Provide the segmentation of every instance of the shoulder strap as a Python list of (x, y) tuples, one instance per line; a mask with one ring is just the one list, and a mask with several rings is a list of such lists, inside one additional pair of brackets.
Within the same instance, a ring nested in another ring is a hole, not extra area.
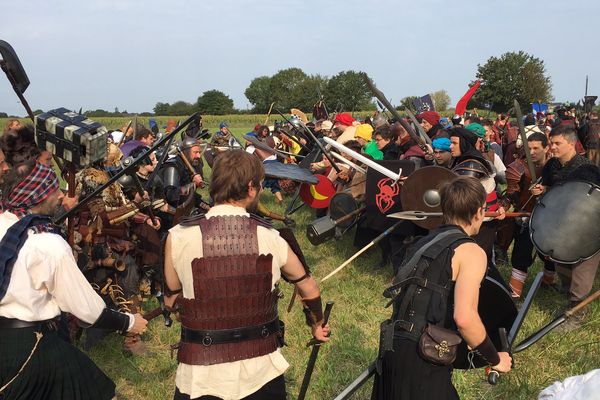
[[(405, 265), (401, 267), (395, 279), (396, 282), (400, 282), (407, 277), (417, 263), (421, 258), (424, 255), (431, 258), (436, 258), (444, 249), (460, 239), (471, 239), (458, 229), (451, 229), (437, 235), (433, 239), (417, 250)], [(431, 252), (427, 250), (431, 248)], [(438, 246), (434, 245), (438, 244)]]

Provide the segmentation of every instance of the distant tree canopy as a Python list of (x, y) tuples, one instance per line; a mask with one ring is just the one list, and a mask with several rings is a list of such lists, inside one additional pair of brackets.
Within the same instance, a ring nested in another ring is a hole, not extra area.
[(210, 90), (205, 92), (197, 99), (196, 106), (201, 114), (214, 115), (221, 115), (232, 114), (234, 110), (234, 102), (224, 93), (218, 90)]
[(482, 108), (489, 108), (496, 112), (506, 112), (512, 107), (515, 99), (519, 101), (522, 107), (528, 108), (529, 104), (539, 101), (546, 102), (553, 100), (551, 81), (545, 70), (544, 62), (540, 59), (528, 54), (523, 51), (517, 52), (507, 52), (498, 57), (490, 57), (483, 66), (478, 64), (477, 79), (481, 80), (481, 86), (472, 99), (472, 105)]
[(4, 112), (0, 112), (0, 118), (8, 118), (8, 114)]
[(274, 102), (276, 108), (287, 111), (291, 108), (297, 108), (310, 113), (313, 106), (322, 95), (325, 101), (333, 110), (339, 102), (344, 105), (344, 109), (350, 111), (357, 110), (374, 109), (370, 101), (372, 97), (363, 79), (364, 72), (344, 71), (330, 78), (319, 75), (308, 75), (299, 68), (289, 68), (279, 71), (271, 77), (265, 76), (258, 77), (252, 80), (249, 86), (245, 91), (245, 95), (253, 106), (253, 112), (260, 113), (268, 112), (270, 105)]
[(450, 104), (451, 100), (446, 90), (439, 90), (432, 93), (431, 92), (431, 96), (433, 100), (436, 111), (446, 111), (448, 108)]

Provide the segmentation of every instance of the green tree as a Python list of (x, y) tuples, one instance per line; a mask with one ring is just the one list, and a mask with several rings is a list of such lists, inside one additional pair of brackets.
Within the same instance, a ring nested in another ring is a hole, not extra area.
[(531, 103), (539, 101), (546, 102), (553, 100), (551, 79), (547, 75), (543, 60), (528, 54), (523, 51), (517, 52), (507, 52), (498, 57), (490, 57), (484, 65), (478, 65), (477, 79), (481, 80), (481, 86), (472, 99), (473, 105), (480, 107), (490, 106), (494, 112), (506, 112), (511, 108), (515, 99), (526, 109)]
[(409, 109), (411, 112), (416, 113), (416, 109), (413, 102), (420, 98), (417, 96), (408, 96), (401, 99), (400, 104), (397, 108), (400, 110), (404, 110)]
[(436, 111), (443, 111), (447, 110), (450, 104), (451, 100), (446, 90), (439, 90), (431, 94), (431, 96), (433, 100)]
[(196, 105), (201, 114), (214, 115), (219, 115), (232, 114), (234, 109), (234, 104), (232, 99), (222, 92), (218, 90), (210, 90), (204, 92), (197, 100)]
[(339, 103), (344, 104), (345, 111), (356, 111), (373, 109), (372, 98), (372, 94), (364, 81), (365, 72), (349, 70), (341, 72), (329, 79), (325, 96), (327, 103), (335, 105)]
[(283, 111), (293, 108), (302, 108), (306, 105), (302, 103), (306, 96), (303, 92), (306, 88), (306, 82), (309, 78), (302, 69), (294, 67), (279, 71), (270, 78), (270, 89), (272, 97), (272, 100), (279, 109)]
[(253, 112), (258, 113), (267, 113), (272, 100), (271, 87), (271, 78), (267, 76), (262, 76), (253, 79), (244, 93), (248, 100), (253, 106)]
[(195, 110), (193, 105), (189, 103), (182, 101), (177, 101), (170, 106), (167, 115), (176, 116), (181, 116), (188, 115), (192, 114)]
[(153, 109), (154, 114), (157, 116), (162, 116), (169, 115), (170, 104), (168, 103), (157, 102)]

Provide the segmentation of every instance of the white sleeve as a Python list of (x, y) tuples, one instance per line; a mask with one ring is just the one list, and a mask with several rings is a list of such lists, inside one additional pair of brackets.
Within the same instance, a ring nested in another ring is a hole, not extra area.
[[(69, 312), (85, 323), (93, 324), (98, 318), (106, 306), (103, 300), (92, 288), (78, 267), (73, 256), (72, 251), (67, 242), (58, 235), (51, 234), (47, 234), (48, 238), (46, 239), (47, 245), (51, 250), (45, 252), (46, 262), (51, 271), (50, 279), (45, 282), (47, 289), (62, 311)], [(132, 325), (132, 318), (130, 315), (130, 328)]]

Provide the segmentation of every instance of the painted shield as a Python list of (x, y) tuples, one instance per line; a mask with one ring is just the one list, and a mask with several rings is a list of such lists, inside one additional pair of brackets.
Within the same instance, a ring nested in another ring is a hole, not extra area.
[(331, 199), (335, 193), (335, 188), (332, 182), (326, 176), (317, 174), (318, 175), (312, 175), (319, 181), (315, 184), (311, 184), (303, 183), (300, 188), (300, 197), (309, 207), (317, 209), (327, 208), (329, 206)]
[[(502, 349), (499, 333), (499, 328), (504, 328), (509, 332), (516, 318), (518, 312), (510, 293), (504, 285), (487, 275), (480, 288), (478, 312), (488, 335), (498, 350)], [(469, 353), (466, 343), (463, 341), (459, 346), (457, 357), (453, 365), (456, 369), (482, 368), (488, 366), (487, 362), (473, 352), (472, 366), (469, 360)]]
[(532, 212), (529, 223), (531, 240), (538, 251), (552, 260), (564, 264), (576, 264), (593, 256), (600, 251), (600, 187), (591, 183), (582, 181), (569, 181), (552, 186), (539, 200)]
[[(451, 180), (457, 176), (454, 172), (446, 168), (434, 166), (430, 166), (418, 169), (410, 175), (404, 183), (402, 188), (401, 195), (402, 209), (406, 211), (441, 212), (441, 201), (439, 189), (442, 184)], [(431, 217), (422, 220), (412, 221), (417, 225), (426, 229), (432, 229), (438, 226), (442, 223), (442, 217)]]

